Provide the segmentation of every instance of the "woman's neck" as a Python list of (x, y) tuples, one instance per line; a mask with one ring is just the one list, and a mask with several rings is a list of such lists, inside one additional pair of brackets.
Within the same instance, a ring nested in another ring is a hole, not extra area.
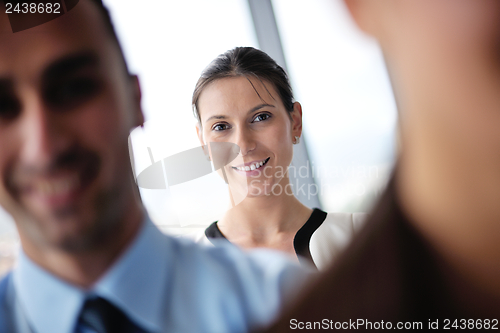
[(297, 232), (308, 219), (313, 211), (302, 204), (295, 196), (283, 193), (280, 195), (274, 195), (254, 197), (249, 197), (244, 200), (234, 207), (228, 210), (224, 216), (218, 223), (219, 228), (224, 235), (231, 241), (245, 248), (260, 247), (268, 247), (275, 248), (286, 247), (288, 250), (293, 249), (293, 238)]

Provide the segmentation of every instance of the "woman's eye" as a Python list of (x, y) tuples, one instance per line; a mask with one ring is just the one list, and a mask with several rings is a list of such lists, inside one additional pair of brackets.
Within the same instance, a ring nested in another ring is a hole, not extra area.
[(215, 124), (212, 128), (212, 130), (217, 131), (221, 131), (226, 130), (230, 127), (226, 124)]
[(254, 122), (258, 122), (266, 120), (270, 118), (271, 116), (269, 114), (263, 113), (265, 114), (260, 114), (255, 117), (253, 121)]

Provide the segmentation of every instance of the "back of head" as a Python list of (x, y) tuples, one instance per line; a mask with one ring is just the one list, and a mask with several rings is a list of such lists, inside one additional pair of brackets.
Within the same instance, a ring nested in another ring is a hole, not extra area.
[[(488, 318), (483, 322), (491, 327), (492, 319), (500, 315), (500, 206), (497, 201), (500, 196), (500, 93), (500, 2), (493, 0), (425, 0), (411, 1), (389, 0), (344, 0), (358, 26), (378, 41), (386, 60), (398, 104), (402, 141), (394, 176), (363, 231), (330, 269), (304, 296), (301, 302), (270, 331), (284, 332), (308, 323), (319, 323), (329, 328), (410, 328), (405, 324), (418, 323), (421, 327), (446, 328), (445, 318), (453, 319), (464, 318)], [(471, 320), (469, 329), (485, 327), (480, 320)]]

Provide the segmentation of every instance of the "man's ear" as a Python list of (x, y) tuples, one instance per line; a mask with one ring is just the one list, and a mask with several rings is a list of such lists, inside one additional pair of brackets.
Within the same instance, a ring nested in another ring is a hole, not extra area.
[(144, 117), (141, 104), (142, 98), (142, 94), (140, 86), (139, 79), (137, 75), (131, 75), (132, 87), (133, 92), (134, 110), (134, 127), (141, 126), (143, 125), (145, 120)]
[(293, 105), (293, 112), (290, 114), (292, 119), (292, 136), (295, 137), (295, 136), (300, 137), (302, 132), (302, 108), (300, 103), (296, 101)]

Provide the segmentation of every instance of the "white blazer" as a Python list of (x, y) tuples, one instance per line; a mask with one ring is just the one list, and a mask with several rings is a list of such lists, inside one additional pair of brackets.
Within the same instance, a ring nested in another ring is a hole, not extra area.
[[(331, 264), (335, 260), (351, 241), (356, 233), (361, 229), (368, 216), (366, 213), (328, 213), (323, 221), (312, 233), (311, 238), (304, 241), (309, 241), (309, 251), (313, 262), (319, 270), (323, 270)], [(198, 243), (213, 247), (212, 238), (207, 238), (206, 230), (204, 230), (186, 236)], [(225, 239), (224, 235), (220, 234), (219, 238)], [(311, 222), (309, 219), (305, 225)], [(209, 228), (214, 229), (213, 224)], [(218, 227), (215, 227), (219, 234)]]
[(329, 266), (334, 261), (350, 242), (355, 234), (361, 229), (368, 216), (366, 213), (329, 213), (323, 222), (316, 230), (311, 237), (310, 242), (310, 251), (313, 261), (318, 269), (322, 270)]

